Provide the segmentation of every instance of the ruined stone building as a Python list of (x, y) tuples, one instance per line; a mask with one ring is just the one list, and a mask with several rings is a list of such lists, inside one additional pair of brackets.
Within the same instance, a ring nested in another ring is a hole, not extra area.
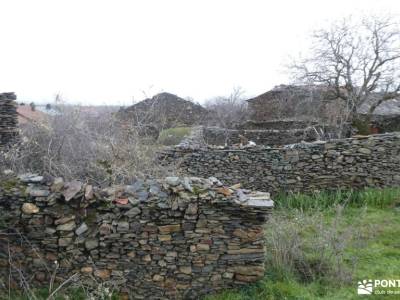
[(151, 126), (161, 130), (167, 128), (198, 125), (206, 123), (210, 116), (210, 112), (202, 106), (169, 93), (160, 93), (151, 98), (146, 99), (138, 103), (127, 108), (121, 109), (118, 113), (119, 117), (126, 122), (134, 125), (145, 126)]
[(276, 120), (283, 121), (311, 121), (318, 122), (325, 121), (332, 116), (336, 104), (332, 99), (332, 95), (325, 87), (309, 86), (279, 85), (271, 90), (254, 98), (247, 100), (250, 113), (250, 120), (259, 123), (267, 122)]
[[(400, 131), (400, 98), (395, 98), (384, 102), (377, 107), (371, 117), (371, 125), (372, 133), (380, 133), (389, 132)], [(365, 117), (371, 105), (374, 101), (374, 98), (373, 98), (360, 107), (358, 111), (361, 117)]]
[[(279, 85), (271, 90), (254, 98), (247, 100), (250, 113), (250, 123), (246, 124), (246, 128), (252, 127), (265, 128), (264, 127), (281, 129), (281, 126), (293, 128), (301, 128), (304, 124), (309, 125), (319, 124), (330, 125), (334, 125), (338, 123), (343, 112), (344, 108), (342, 100), (336, 99), (333, 93), (325, 86), (318, 86), (312, 85), (306, 86), (284, 85)], [(372, 114), (371, 127), (375, 133), (391, 132), (400, 130), (400, 99), (391, 99), (380, 104)], [(380, 93), (373, 93), (368, 101), (358, 109), (358, 113), (361, 118), (367, 114), (370, 107), (379, 97)]]

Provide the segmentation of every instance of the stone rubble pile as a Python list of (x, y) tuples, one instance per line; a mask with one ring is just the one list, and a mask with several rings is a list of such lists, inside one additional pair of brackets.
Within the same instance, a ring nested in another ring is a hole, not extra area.
[[(13, 262), (19, 265), (24, 272), (33, 278), (31, 284), (47, 286), (56, 265), (57, 282), (61, 282), (75, 273), (80, 274), (80, 281), (89, 286), (104, 282), (113, 285), (117, 290), (133, 299), (169, 299), (194, 298), (218, 290), (256, 281), (264, 276), (264, 224), (273, 204), (268, 193), (253, 192), (241, 188), (240, 183), (230, 187), (225, 186), (215, 177), (204, 179), (193, 177), (168, 177), (163, 180), (137, 180), (130, 185), (99, 188), (77, 181), (65, 182), (60, 178), (49, 179), (32, 173), (17, 177), (12, 177), (0, 183), (0, 208), (4, 213), (9, 235), (0, 235), (0, 253), (7, 253), (5, 247), (10, 243)], [(9, 257), (0, 256), (0, 281), (9, 282)], [(11, 285), (18, 288), (19, 273), (13, 271)]]
[(18, 123), (17, 110), (16, 95), (13, 93), (0, 93), (0, 147), (6, 146), (15, 140), (16, 136), (18, 136)]

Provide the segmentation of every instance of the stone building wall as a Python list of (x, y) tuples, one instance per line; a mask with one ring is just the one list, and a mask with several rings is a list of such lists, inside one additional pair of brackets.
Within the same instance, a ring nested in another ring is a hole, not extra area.
[(187, 126), (194, 126), (211, 122), (213, 117), (212, 113), (200, 105), (184, 99), (172, 94), (163, 92), (129, 107), (122, 109), (117, 113), (117, 117), (124, 123), (137, 126), (150, 126), (155, 128), (160, 131), (167, 128)]
[(391, 132), (400, 131), (400, 115), (385, 115), (387, 116), (374, 115), (372, 118), (371, 122), (372, 127), (377, 129), (379, 133)]
[(258, 145), (271, 145), (269, 146), (277, 145), (297, 143), (305, 139), (305, 133), (303, 129), (287, 130), (243, 130), (227, 129), (215, 127), (208, 127), (203, 129), (203, 134), (205, 142), (209, 145), (216, 145), (218, 146), (238, 144), (241, 142), (240, 135), (244, 136), (249, 140), (254, 142)]
[(380, 135), (363, 136), (339, 140), (332, 140), (327, 142), (303, 143), (289, 147), (275, 148), (269, 148), (260, 146), (243, 149), (235, 148), (220, 149), (214, 148), (193, 150), (189, 148), (185, 149), (177, 148), (171, 149), (160, 154), (164, 164), (177, 164), (181, 173), (193, 176), (216, 176), (226, 185), (241, 183), (246, 188), (277, 193), (282, 191), (305, 192), (316, 190), (361, 188), (368, 186), (375, 187), (400, 186), (400, 132)]
[(16, 95), (13, 93), (0, 93), (0, 148), (5, 146), (11, 143), (15, 139), (18, 134), (18, 119), (17, 112)]
[(334, 94), (327, 87), (321, 86), (310, 86), (280, 85), (275, 87), (271, 90), (254, 98), (247, 100), (250, 114), (250, 120), (258, 122), (262, 122), (274, 120), (293, 119), (308, 121), (321, 121), (325, 122), (337, 113), (341, 105), (340, 101), (333, 99)]
[[(309, 142), (319, 140), (326, 140), (336, 138), (339, 136), (339, 131), (337, 127), (314, 124), (311, 126), (289, 129), (284, 122), (276, 122), (276, 129), (246, 129), (242, 128), (236, 129), (230, 129), (215, 127), (202, 127), (202, 139), (206, 144), (219, 146), (224, 145), (232, 145), (241, 143), (240, 135), (254, 142), (258, 145), (279, 146), (297, 143), (304, 141)], [(350, 136), (350, 127), (344, 127), (342, 134), (346, 137)], [(271, 126), (269, 123), (266, 127)]]
[(208, 179), (168, 177), (164, 180), (139, 180), (127, 186), (115, 186), (101, 189), (75, 181), (66, 183), (61, 178), (49, 179), (34, 175), (25, 175), (18, 178), (9, 178), (0, 182), (0, 206), (3, 226), (0, 232), (0, 288), (6, 288), (10, 281), (12, 289), (20, 287), (22, 275), (30, 286), (49, 286), (51, 274), (56, 274), (56, 282), (61, 283), (74, 274), (80, 283), (94, 287), (103, 282), (134, 299), (189, 299), (223, 288), (233, 287), (258, 280), (264, 276), (264, 238), (263, 225), (273, 204), (268, 193), (255, 193), (235, 187), (225, 187), (215, 178)]
[(229, 129), (214, 127), (207, 127), (203, 128), (203, 138), (206, 144), (211, 145), (232, 145), (241, 143), (240, 136), (243, 136), (249, 140), (254, 142), (258, 145), (278, 146), (297, 143), (304, 141), (308, 142), (336, 136), (336, 132), (327, 127), (317, 126), (302, 129), (298, 129), (276, 130), (278, 129), (260, 130)]
[(318, 122), (312, 121), (298, 120), (294, 119), (290, 120), (285, 119), (283, 120), (274, 120), (258, 122), (257, 121), (247, 120), (246, 122), (236, 125), (234, 129), (255, 130), (281, 130), (300, 129), (304, 129), (310, 126), (318, 125)]

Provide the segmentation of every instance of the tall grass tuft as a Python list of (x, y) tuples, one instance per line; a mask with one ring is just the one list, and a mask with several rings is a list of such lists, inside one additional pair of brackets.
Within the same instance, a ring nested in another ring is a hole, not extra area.
[(301, 282), (307, 283), (326, 280), (341, 283), (348, 282), (352, 276), (352, 271), (346, 262), (345, 250), (353, 241), (357, 239), (357, 234), (349, 227), (344, 226), (346, 221), (343, 217), (343, 206), (337, 205), (332, 218), (327, 218), (323, 212), (306, 213), (299, 210), (287, 211), (280, 211), (271, 216), (266, 228), (266, 248), (268, 249), (266, 259), (266, 264), (278, 279), (295, 279)]
[(383, 189), (369, 188), (362, 190), (345, 190), (314, 192), (310, 194), (291, 193), (287, 194), (279, 194), (274, 199), (276, 208), (281, 209), (299, 209), (304, 211), (317, 210), (323, 210), (335, 207), (335, 206), (340, 205), (354, 207), (359, 207), (368, 206), (378, 208), (384, 208), (400, 204), (400, 188), (387, 188)]

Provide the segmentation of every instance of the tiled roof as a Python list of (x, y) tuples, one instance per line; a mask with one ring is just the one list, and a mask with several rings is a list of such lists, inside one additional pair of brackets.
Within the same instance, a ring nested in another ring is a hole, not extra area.
[(38, 110), (32, 110), (31, 106), (27, 105), (19, 105), (17, 108), (18, 118), (19, 124), (26, 124), (30, 122), (43, 122), (46, 120), (47, 116), (45, 113)]

